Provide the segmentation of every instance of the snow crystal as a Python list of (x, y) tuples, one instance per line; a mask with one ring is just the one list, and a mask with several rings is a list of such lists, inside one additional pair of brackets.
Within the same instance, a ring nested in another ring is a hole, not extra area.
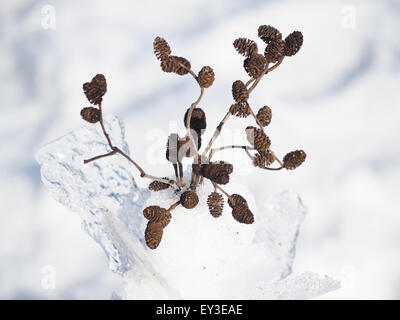
[[(206, 299), (218, 299), (311, 298), (338, 288), (338, 282), (329, 278), (321, 279), (310, 271), (297, 276), (291, 275), (298, 231), (307, 212), (298, 195), (288, 190), (274, 196), (265, 195), (262, 202), (249, 201), (249, 205), (255, 216), (255, 223), (251, 225), (238, 224), (233, 218), (227, 204), (222, 216), (216, 219), (209, 214), (206, 203), (207, 195), (213, 190), (209, 183), (202, 184), (198, 189), (199, 205), (190, 211), (180, 207), (173, 211), (171, 223), (165, 228), (162, 242), (156, 250), (146, 248), (143, 237), (147, 221), (142, 214), (143, 208), (150, 204), (168, 207), (179, 198), (171, 189), (154, 193), (138, 188), (132, 174), (137, 172), (124, 157), (116, 155), (85, 164), (84, 159), (110, 151), (99, 125), (87, 124), (45, 146), (37, 152), (36, 158), (41, 167), (42, 181), (56, 200), (80, 214), (83, 228), (104, 250), (108, 257), (111, 270), (123, 276), (125, 287), (123, 299), (159, 299), (163, 298)], [(124, 126), (115, 116), (106, 116), (105, 124), (113, 143), (129, 153), (124, 137)], [(246, 190), (232, 181), (228, 187), (240, 191), (246, 197)], [(189, 179), (190, 172), (186, 170), (185, 175)]]

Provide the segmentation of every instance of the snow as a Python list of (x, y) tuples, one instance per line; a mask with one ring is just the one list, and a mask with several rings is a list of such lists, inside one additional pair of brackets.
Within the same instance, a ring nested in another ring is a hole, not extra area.
[[(126, 158), (116, 154), (84, 165), (83, 160), (110, 151), (99, 124), (86, 124), (43, 147), (36, 154), (36, 159), (41, 167), (41, 178), (53, 198), (71, 210), (79, 213), (84, 231), (92, 237), (104, 250), (108, 258), (110, 269), (123, 277), (124, 285), (123, 297), (130, 299), (172, 299), (176, 298), (191, 299), (247, 299), (251, 296), (255, 299), (265, 298), (309, 298), (339, 288), (338, 282), (329, 279), (319, 280), (318, 275), (311, 273), (302, 274), (291, 280), (286, 278), (291, 272), (300, 225), (306, 214), (306, 210), (299, 196), (287, 190), (274, 196), (264, 197), (259, 200), (251, 199), (249, 204), (255, 215), (256, 223), (249, 225), (239, 224), (232, 218), (228, 205), (222, 217), (215, 219), (208, 212), (206, 201), (208, 194), (213, 191), (212, 184), (204, 183), (198, 190), (200, 204), (191, 211), (180, 207), (173, 211), (173, 219), (164, 232), (161, 244), (153, 251), (147, 248), (143, 240), (146, 221), (141, 212), (147, 205), (159, 205), (167, 208), (180, 197), (171, 189), (154, 193), (138, 187), (132, 174), (132, 168)], [(124, 124), (114, 116), (105, 116), (105, 125), (114, 145), (121, 146), (124, 151), (130, 154), (124, 138)], [(228, 186), (243, 191), (243, 186), (233, 183)], [(191, 174), (186, 170), (186, 179)], [(265, 289), (255, 291), (260, 286)]]

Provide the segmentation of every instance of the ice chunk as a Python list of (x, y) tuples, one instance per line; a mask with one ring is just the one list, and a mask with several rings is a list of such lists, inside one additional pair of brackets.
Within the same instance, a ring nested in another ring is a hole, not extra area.
[(256, 290), (252, 296), (253, 299), (310, 299), (340, 288), (340, 282), (333, 279), (325, 275), (322, 279), (318, 274), (311, 272), (305, 272), (299, 275), (295, 275), (293, 274), (283, 280), (270, 284), (260, 285)]
[[(79, 212), (84, 230), (101, 245), (108, 257), (111, 270), (123, 276), (125, 287), (123, 298), (134, 299), (160, 299), (164, 298), (207, 299), (290, 298), (312, 297), (336, 288), (333, 281), (315, 278), (312, 273), (306, 273), (298, 277), (285, 278), (291, 273), (299, 228), (307, 212), (299, 196), (288, 190), (274, 196), (259, 194), (254, 198), (243, 186), (230, 182), (229, 189), (238, 191), (250, 200), (261, 197), (263, 202), (249, 201), (250, 207), (255, 216), (255, 223), (251, 225), (240, 224), (232, 218), (231, 209), (226, 205), (222, 216), (216, 219), (209, 214), (206, 203), (207, 195), (214, 190), (210, 184), (205, 183), (198, 188), (199, 204), (195, 209), (189, 210), (179, 207), (172, 213), (172, 221), (164, 230), (162, 242), (156, 250), (149, 250), (144, 243), (144, 232), (147, 221), (142, 214), (142, 209), (148, 205), (159, 205), (166, 208), (179, 199), (179, 195), (170, 189), (154, 193), (138, 188), (132, 175), (134, 169), (125, 158), (117, 154), (85, 165), (82, 160), (110, 151), (99, 125), (87, 124), (45, 146), (37, 152), (36, 158), (41, 167), (42, 180), (54, 198), (72, 210)], [(129, 153), (124, 137), (123, 124), (115, 117), (109, 116), (104, 118), (106, 127), (114, 144)], [(191, 172), (185, 171), (185, 179), (189, 180)], [(316, 282), (320, 285), (318, 290), (311, 289)]]

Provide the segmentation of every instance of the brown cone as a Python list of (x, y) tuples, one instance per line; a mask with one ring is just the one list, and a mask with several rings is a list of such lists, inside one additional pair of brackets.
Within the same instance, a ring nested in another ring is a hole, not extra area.
[(246, 224), (252, 224), (254, 221), (254, 216), (250, 210), (247, 206), (242, 204), (242, 205), (235, 206), (232, 211), (232, 215), (236, 221)]
[(212, 68), (208, 66), (205, 66), (200, 70), (198, 75), (197, 80), (201, 88), (206, 88), (210, 87), (213, 83), (215, 79), (215, 75)]
[(155, 55), (157, 59), (161, 60), (168, 57), (171, 53), (171, 49), (170, 49), (169, 45), (166, 40), (160, 37), (156, 37), (154, 40), (153, 45)]
[(276, 38), (268, 44), (265, 50), (264, 55), (268, 63), (274, 63), (281, 59), (283, 57), (284, 49), (285, 45), (283, 40), (279, 38)]
[(212, 192), (208, 197), (207, 202), (209, 209), (211, 215), (215, 218), (220, 217), (223, 211), (223, 206), (224, 204), (222, 195), (216, 192)]
[[(166, 183), (155, 180), (156, 181), (151, 182), (148, 187), (150, 191), (158, 191), (168, 189), (170, 185)], [(165, 179), (169, 180), (170, 179), (166, 177), (162, 178)]]
[(248, 105), (247, 101), (242, 101), (244, 102), (239, 102), (231, 105), (230, 110), (229, 110), (231, 114), (237, 116), (237, 117), (246, 118), (251, 113), (249, 103)]
[(271, 143), (271, 142), (268, 136), (266, 136), (264, 132), (260, 129), (252, 126), (248, 126), (246, 129), (247, 139), (251, 145), (255, 147), (255, 149), (259, 152), (264, 152), (270, 147)]
[(278, 38), (281, 39), (282, 39), (282, 35), (281, 35), (280, 31), (273, 27), (268, 25), (260, 25), (258, 29), (258, 35), (264, 42), (268, 44), (272, 41)]
[(197, 192), (191, 191), (193, 190), (188, 190), (181, 194), (180, 201), (183, 207), (188, 208), (186, 209), (191, 209), (197, 206), (199, 199), (196, 193)]
[(156, 249), (161, 241), (163, 233), (163, 228), (161, 224), (162, 223), (155, 222), (151, 222), (149, 221), (145, 230), (145, 239), (147, 246), (151, 249)]
[(243, 66), (248, 75), (255, 78), (259, 77), (265, 69), (267, 63), (266, 59), (263, 55), (256, 53), (254, 53), (249, 57), (244, 60)]
[(107, 85), (105, 77), (101, 74), (97, 74), (91, 81), (83, 84), (83, 89), (86, 96), (90, 103), (95, 104), (93, 105), (98, 105), (102, 102), (102, 98), (105, 93), (106, 93), (107, 89)]
[(173, 56), (169, 56), (164, 58), (161, 60), (161, 67), (164, 72), (173, 72), (179, 75), (184, 75), (188, 73), (191, 68), (191, 66), (190, 62), (186, 59), (182, 57)]
[(260, 108), (256, 116), (258, 120), (264, 127), (269, 125), (271, 121), (272, 117), (272, 110), (267, 106), (263, 106), (265, 107)]
[(218, 184), (227, 184), (229, 181), (229, 175), (232, 171), (234, 167), (230, 164), (212, 163), (208, 163), (210, 164), (205, 164), (200, 166), (200, 174), (206, 178)]
[(239, 38), (235, 40), (233, 44), (238, 53), (246, 57), (247, 57), (258, 51), (258, 48), (256, 43), (252, 40), (245, 38)]
[(231, 208), (234, 208), (236, 206), (243, 205), (247, 206), (247, 202), (241, 195), (237, 194), (232, 194), (228, 199), (228, 203)]
[(283, 159), (283, 167), (288, 170), (292, 170), (298, 167), (305, 161), (306, 157), (306, 153), (302, 150), (295, 150), (297, 151), (293, 151), (285, 155), (285, 157)]
[(253, 164), (255, 167), (264, 168), (268, 167), (269, 166), (273, 163), (275, 159), (272, 153), (268, 150), (264, 151), (266, 152), (258, 153), (256, 154), (253, 160)]
[(285, 56), (292, 56), (296, 54), (300, 49), (303, 43), (303, 37), (302, 33), (298, 31), (294, 31), (285, 38), (284, 53)]
[(80, 114), (84, 120), (91, 123), (95, 123), (99, 121), (100, 119), (100, 110), (96, 108), (92, 107), (86, 107), (81, 110)]
[(242, 81), (238, 80), (236, 80), (232, 85), (232, 94), (235, 101), (238, 102), (246, 101), (247, 100), (249, 95), (248, 92), (248, 91), (245, 85)]
[(143, 216), (151, 222), (154, 222), (161, 223), (162, 227), (166, 227), (169, 223), (172, 217), (170, 212), (165, 209), (158, 206), (152, 206), (146, 207), (143, 211)]

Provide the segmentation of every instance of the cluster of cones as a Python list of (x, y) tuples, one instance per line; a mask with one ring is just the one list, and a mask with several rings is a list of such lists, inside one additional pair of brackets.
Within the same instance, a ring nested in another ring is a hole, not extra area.
[[(101, 74), (97, 74), (91, 81), (83, 84), (83, 89), (88, 101), (94, 105), (100, 105), (102, 101), (102, 97), (103, 97), (107, 90), (107, 85), (105, 77)], [(91, 106), (82, 108), (80, 113), (82, 118), (86, 121), (91, 123), (95, 123), (101, 120), (101, 112), (99, 108)]]
[[(198, 153), (202, 143), (202, 136), (207, 126), (206, 115), (203, 109), (196, 107), (203, 93), (204, 88), (208, 88), (214, 83), (215, 75), (211, 67), (205, 66), (196, 74), (191, 69), (191, 64), (186, 58), (173, 55), (167, 40), (157, 36), (153, 43), (154, 52), (156, 57), (160, 62), (161, 69), (165, 72), (180, 75), (192, 74), (202, 90), (199, 100), (186, 110), (183, 121), (188, 133), (182, 138), (176, 133), (170, 134), (167, 143), (166, 158), (174, 166), (177, 188), (173, 188), (180, 199), (168, 209), (153, 205), (146, 207), (143, 211), (143, 215), (148, 221), (145, 233), (145, 239), (147, 246), (151, 249), (157, 249), (162, 239), (164, 229), (171, 221), (171, 212), (179, 205), (187, 209), (193, 209), (198, 205), (199, 199), (196, 190), (200, 177), (207, 179), (214, 185), (214, 191), (207, 197), (207, 204), (210, 213), (215, 219), (222, 215), (224, 207), (223, 195), (217, 191), (221, 190), (225, 195), (234, 219), (240, 223), (251, 225), (254, 221), (254, 215), (249, 209), (247, 201), (239, 194), (230, 195), (222, 189), (221, 185), (225, 185), (229, 183), (233, 168), (232, 164), (221, 161), (210, 162), (212, 151), (208, 159)], [(238, 117), (245, 118), (251, 115), (255, 118), (259, 127), (250, 126), (246, 128), (247, 139), (251, 146), (242, 146), (246, 151), (251, 150), (255, 151), (254, 157), (249, 153), (255, 167), (267, 169), (277, 160), (281, 166), (272, 170), (278, 170), (282, 169), (293, 170), (304, 162), (306, 155), (302, 149), (287, 153), (281, 162), (270, 149), (271, 141), (263, 129), (270, 124), (272, 119), (272, 109), (267, 106), (260, 107), (256, 115), (248, 103), (249, 95), (263, 75), (269, 72), (268, 65), (275, 62), (275, 67), (280, 64), (285, 56), (293, 56), (299, 51), (303, 43), (303, 37), (300, 31), (291, 32), (284, 40), (281, 33), (275, 28), (264, 24), (258, 28), (258, 36), (267, 46), (262, 54), (258, 52), (258, 46), (255, 41), (245, 38), (237, 38), (233, 44), (237, 52), (244, 56), (243, 66), (245, 71), (251, 78), (246, 84), (240, 80), (234, 81), (232, 85), (232, 95), (235, 102), (231, 106), (227, 115), (233, 115)], [(91, 81), (84, 84), (83, 89), (88, 100), (92, 105), (81, 110), (81, 115), (84, 120), (91, 123), (100, 122), (102, 126), (102, 99), (107, 90), (107, 84), (104, 75), (98, 73)], [(183, 177), (182, 160), (193, 156), (192, 175), (192, 182), (187, 189)], [(168, 189), (174, 181), (165, 177), (150, 183), (148, 188), (155, 192)], [(102, 157), (114, 154), (119, 149), (113, 146), (103, 126), (104, 133), (112, 150), (110, 153), (95, 157), (89, 160), (96, 160)], [(223, 121), (217, 128), (220, 132)], [(141, 177), (146, 174), (141, 169)], [(211, 147), (212, 140), (207, 147)], [(248, 88), (253, 81), (254, 85)]]

